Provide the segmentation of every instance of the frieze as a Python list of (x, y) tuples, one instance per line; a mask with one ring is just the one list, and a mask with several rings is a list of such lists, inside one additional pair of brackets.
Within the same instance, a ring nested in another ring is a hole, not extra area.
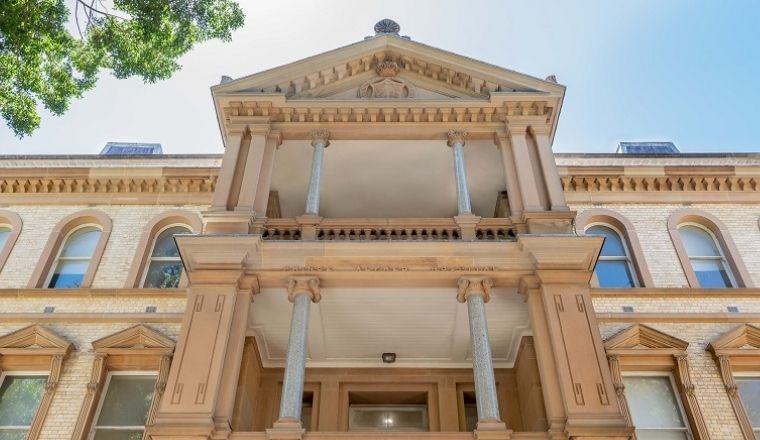
[(509, 269), (496, 266), (479, 266), (475, 265), (467, 266), (444, 266), (434, 265), (426, 268), (418, 267), (412, 267), (400, 265), (388, 265), (379, 264), (375, 265), (366, 265), (344, 266), (322, 265), (286, 266), (279, 268), (267, 270), (291, 272), (492, 272)]

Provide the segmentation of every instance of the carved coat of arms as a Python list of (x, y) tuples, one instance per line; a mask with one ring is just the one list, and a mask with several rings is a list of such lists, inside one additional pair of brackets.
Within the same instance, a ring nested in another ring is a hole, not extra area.
[(398, 73), (399, 67), (395, 61), (387, 60), (378, 64), (376, 70), (380, 77), (372, 80), (362, 85), (358, 91), (359, 98), (409, 98), (414, 97), (414, 88), (402, 79), (394, 78)]

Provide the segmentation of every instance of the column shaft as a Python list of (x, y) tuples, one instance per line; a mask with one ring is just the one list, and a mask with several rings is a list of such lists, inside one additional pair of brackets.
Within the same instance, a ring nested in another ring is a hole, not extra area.
[(325, 148), (329, 145), (328, 137), (329, 133), (323, 130), (316, 130), (311, 133), (312, 139), (312, 145), (314, 149), (313, 153), (308, 191), (305, 210), (305, 215), (319, 215), (321, 175), (324, 152)]
[(523, 130), (519, 131), (510, 129), (510, 140), (512, 147), (519, 185), (522, 195), (523, 209), (528, 212), (535, 211), (543, 211), (541, 204), (539, 193), (539, 187), (540, 183), (536, 177), (533, 168), (525, 131)]
[(296, 294), (294, 299), (288, 347), (279, 414), (279, 419), (291, 419), (300, 420), (304, 383), (308, 325), (311, 298), (306, 292)]
[(473, 360), (473, 369), (478, 417), (479, 420), (487, 419), (494, 420), (500, 420), (499, 406), (497, 397), (496, 386), (492, 362), (492, 357), (488, 332), (484, 298), (476, 293), (467, 297), (472, 356)]
[(566, 203), (555, 160), (551, 146), (548, 134), (534, 132), (539, 157), (550, 202), (551, 210), (568, 210)]
[(455, 142), (452, 147), (454, 156), (456, 183), (458, 206), (458, 212), (460, 215), (465, 214), (470, 214), (472, 211), (465, 166), (464, 163), (464, 159), (463, 144), (460, 142)]

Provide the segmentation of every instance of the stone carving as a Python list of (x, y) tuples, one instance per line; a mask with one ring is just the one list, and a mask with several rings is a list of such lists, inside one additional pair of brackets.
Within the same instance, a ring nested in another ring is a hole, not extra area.
[(414, 97), (414, 88), (404, 80), (394, 77), (399, 73), (400, 68), (396, 61), (390, 60), (386, 60), (377, 64), (375, 71), (380, 75), (380, 79), (374, 79), (366, 83), (359, 88), (358, 95), (361, 98), (409, 98)]
[(398, 35), (400, 31), (400, 25), (394, 21), (386, 18), (379, 21), (375, 24), (374, 29), (376, 35), (387, 34), (393, 34)]

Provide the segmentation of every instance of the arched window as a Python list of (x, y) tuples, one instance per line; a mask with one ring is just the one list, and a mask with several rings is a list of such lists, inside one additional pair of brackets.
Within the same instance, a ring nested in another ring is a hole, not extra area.
[(637, 287), (637, 279), (629, 252), (620, 232), (611, 226), (606, 224), (593, 224), (587, 227), (585, 231), (586, 235), (592, 235), (603, 236), (605, 239), (595, 269), (595, 273), (599, 286), (603, 288), (626, 288)]
[(9, 256), (12, 249), (21, 231), (22, 225), (21, 218), (14, 212), (4, 210), (0, 210), (0, 271), (2, 269)]
[(682, 241), (692, 268), (701, 288), (716, 288), (735, 287), (736, 283), (725, 256), (716, 239), (712, 233), (700, 225), (692, 223), (685, 223), (678, 226), (678, 232)]
[(65, 239), (63, 244), (48, 276), (46, 287), (51, 288), (80, 288), (90, 265), (91, 261), (102, 232), (97, 225), (84, 225), (70, 232)]
[(3, 249), (11, 234), (12, 230), (10, 226), (11, 225), (0, 224), (0, 249)]
[(143, 276), (143, 287), (152, 288), (175, 288), (179, 286), (180, 279), (183, 267), (174, 238), (175, 234), (184, 234), (192, 232), (186, 225), (170, 225), (162, 230), (156, 237), (153, 243), (150, 255), (150, 259)]

